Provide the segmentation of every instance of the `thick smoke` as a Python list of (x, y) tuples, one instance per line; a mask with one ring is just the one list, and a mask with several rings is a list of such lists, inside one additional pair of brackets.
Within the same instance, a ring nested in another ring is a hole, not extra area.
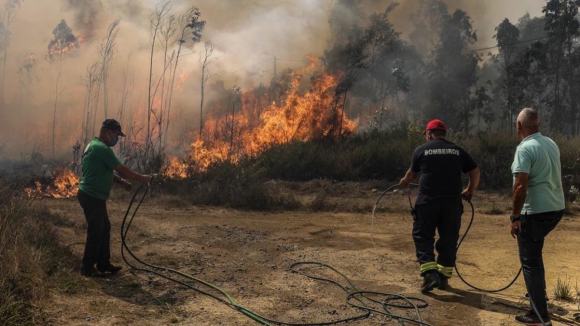
[[(478, 39), (477, 47), (487, 47), (496, 45), (493, 36), (495, 33), (494, 29), (506, 18), (515, 23), (521, 17), (527, 12), (533, 17), (541, 15), (541, 11), (546, 2), (545, 0), (520, 0), (516, 1), (494, 0), (476, 1), (478, 0), (444, 0), (450, 12), (460, 9), (466, 12), (472, 19), (474, 29), (477, 31)], [(403, 36), (408, 35), (413, 29), (413, 22), (408, 18), (418, 7), (419, 0), (405, 0), (400, 2), (400, 6), (392, 17), (399, 30), (403, 31)], [(377, 3), (382, 1), (376, 0), (369, 0)]]
[(74, 22), (73, 27), (79, 31), (80, 35), (88, 41), (94, 37), (95, 31), (98, 25), (98, 20), (103, 7), (101, 0), (66, 0), (64, 8), (65, 10), (74, 12)]
[[(98, 59), (97, 49), (110, 23), (119, 17), (121, 21), (116, 42), (117, 46), (108, 80), (110, 112), (118, 113), (123, 95), (129, 90), (125, 108), (135, 121), (142, 117), (147, 103), (147, 87), (150, 45), (150, 15), (159, 1), (149, 0), (61, 0), (58, 6), (54, 1), (28, 0), (21, 3), (11, 27), (11, 42), (7, 52), (4, 107), (2, 118), (5, 122), (0, 130), (0, 145), (6, 143), (2, 157), (26, 158), (36, 151), (49, 155), (52, 121), (56, 115), (56, 145), (61, 154), (70, 154), (70, 148), (80, 136), (86, 89), (85, 71)], [(210, 41), (215, 45), (213, 72), (216, 76), (213, 80), (224, 80), (226, 88), (239, 86), (246, 90), (261, 83), (267, 84), (273, 76), (274, 68), (279, 72), (287, 68), (304, 68), (307, 55), (320, 56), (329, 43), (329, 14), (336, 1), (288, 0), (198, 0), (174, 0), (171, 13), (178, 15), (192, 5), (198, 6), (202, 14), (201, 18), (207, 22), (201, 42)], [(506, 17), (513, 21), (528, 12), (533, 16), (540, 15), (544, 0), (503, 1), (446, 0), (450, 11), (460, 7), (471, 16), (480, 39), (478, 46), (493, 45), (493, 29)], [(183, 50), (177, 74), (182, 84), (176, 86), (172, 111), (175, 132), (190, 128), (197, 120), (199, 104), (200, 80), (199, 56), (204, 44), (193, 45), (190, 41)], [(47, 60), (47, 47), (53, 36), (52, 31), (63, 18), (71, 28), (73, 34), (81, 39), (78, 49), (59, 64), (50, 64)], [(413, 30), (409, 17), (416, 8), (419, 0), (400, 0), (401, 4), (391, 16), (397, 29), (403, 32), (403, 38)], [(390, 3), (380, 0), (361, 0), (365, 11), (383, 10)], [(163, 61), (161, 48), (155, 47), (153, 79), (159, 79)], [(104, 113), (99, 112), (96, 119), (102, 122)]]

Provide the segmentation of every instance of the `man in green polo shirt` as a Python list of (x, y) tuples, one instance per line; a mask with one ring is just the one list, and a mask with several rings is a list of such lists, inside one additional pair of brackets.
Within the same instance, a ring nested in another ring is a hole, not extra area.
[(527, 325), (552, 325), (547, 309), (545, 278), (545, 273), (542, 255), (544, 239), (556, 226), (562, 218), (565, 205), (561, 176), (560, 152), (556, 143), (539, 132), (540, 120), (537, 112), (530, 108), (525, 108), (519, 113), (515, 127), (522, 142), (517, 147), (512, 165), (513, 183), (513, 210), (510, 219), (512, 223), (510, 231), (513, 238), (517, 237), (520, 259), (531, 308), (529, 312), (515, 317), (517, 322)]
[[(99, 276), (105, 273), (117, 273), (122, 267), (112, 265), (110, 261), (110, 234), (111, 226), (107, 212), (106, 201), (109, 197), (113, 180), (119, 183), (129, 192), (132, 187), (131, 183), (121, 177), (148, 183), (152, 180), (150, 176), (140, 174), (123, 165), (115, 155), (111, 148), (116, 145), (120, 136), (125, 136), (119, 123), (113, 119), (108, 119), (103, 122), (99, 136), (90, 142), (85, 149), (82, 160), (82, 174), (78, 194), (78, 199), (84, 213), (87, 224), (87, 237), (81, 267), (81, 274), (85, 276)], [(122, 177), (116, 176), (114, 171), (118, 173)]]

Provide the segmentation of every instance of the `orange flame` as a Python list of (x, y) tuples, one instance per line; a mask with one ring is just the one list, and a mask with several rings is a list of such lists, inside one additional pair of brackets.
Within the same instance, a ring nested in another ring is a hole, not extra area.
[(68, 169), (65, 169), (55, 177), (51, 184), (44, 187), (40, 182), (36, 181), (35, 184), (35, 188), (25, 188), (24, 190), (29, 198), (39, 198), (48, 197), (60, 199), (63, 198), (70, 198), (76, 196), (78, 191), (79, 177), (75, 173)]
[(73, 42), (70, 42), (66, 45), (61, 47), (61, 45), (57, 43), (52, 46), (49, 51), (49, 55), (51, 58), (56, 56), (57, 57), (65, 56), (66, 55), (70, 53), (72, 53), (78, 50), (77, 43)]
[[(310, 65), (306, 68), (293, 74), (291, 85), (286, 94), (284, 102), (279, 104), (274, 103), (263, 105), (264, 109), (259, 113), (260, 104), (267, 98), (256, 98), (255, 91), (249, 91), (241, 94), (241, 108), (236, 110), (235, 104), (230, 103), (228, 108), (220, 108), (221, 113), (231, 111), (224, 116), (210, 118), (203, 124), (204, 139), (197, 139), (190, 147), (191, 151), (190, 156), (195, 163), (195, 170), (202, 171), (214, 162), (225, 161), (238, 162), (241, 157), (257, 155), (272, 146), (288, 143), (294, 141), (305, 141), (333, 137), (352, 132), (356, 129), (357, 123), (347, 118), (341, 107), (345, 96), (336, 94), (339, 76), (325, 74), (315, 75), (310, 78), (311, 82), (309, 90), (303, 93), (299, 90), (304, 75), (310, 72), (316, 66), (313, 58)], [(185, 171), (181, 165), (185, 164), (176, 159), (170, 162), (167, 171)], [(187, 176), (187, 172), (171, 175)]]
[(170, 157), (170, 162), (163, 172), (162, 174), (170, 178), (175, 179), (182, 179), (187, 177), (188, 175), (188, 166), (186, 162), (184, 162), (176, 157), (172, 157), (171, 159)]

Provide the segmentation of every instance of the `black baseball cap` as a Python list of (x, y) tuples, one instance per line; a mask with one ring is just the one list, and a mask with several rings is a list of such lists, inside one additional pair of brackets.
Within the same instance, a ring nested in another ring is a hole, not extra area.
[(114, 119), (107, 119), (103, 122), (102, 127), (103, 128), (115, 131), (121, 136), (127, 136), (122, 132), (120, 123)]

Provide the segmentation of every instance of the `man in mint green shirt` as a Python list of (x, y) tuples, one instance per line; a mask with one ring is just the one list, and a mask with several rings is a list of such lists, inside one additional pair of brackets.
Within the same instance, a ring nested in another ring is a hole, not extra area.
[[(99, 136), (94, 138), (86, 147), (82, 158), (82, 174), (78, 194), (78, 199), (84, 213), (87, 224), (87, 237), (81, 267), (81, 274), (85, 276), (99, 276), (105, 273), (117, 273), (122, 267), (112, 265), (110, 261), (110, 234), (111, 226), (107, 212), (106, 201), (109, 197), (113, 180), (121, 184), (126, 190), (130, 191), (132, 187), (131, 183), (119, 176), (146, 183), (150, 182), (151, 177), (137, 173), (122, 164), (115, 155), (111, 148), (117, 144), (119, 137), (125, 136), (119, 123), (113, 119), (108, 119), (103, 122)], [(115, 170), (120, 176), (115, 175)]]
[(520, 259), (531, 308), (529, 312), (515, 317), (517, 322), (527, 325), (552, 325), (547, 309), (545, 278), (545, 273), (542, 255), (544, 239), (556, 226), (562, 218), (565, 206), (561, 175), (560, 153), (557, 144), (551, 139), (542, 135), (539, 131), (540, 122), (538, 114), (534, 109), (526, 108), (519, 113), (516, 124), (516, 129), (521, 140), (516, 150), (511, 168), (514, 180), (513, 189), (513, 209), (510, 217), (511, 225), (510, 232), (513, 237), (517, 237)]

